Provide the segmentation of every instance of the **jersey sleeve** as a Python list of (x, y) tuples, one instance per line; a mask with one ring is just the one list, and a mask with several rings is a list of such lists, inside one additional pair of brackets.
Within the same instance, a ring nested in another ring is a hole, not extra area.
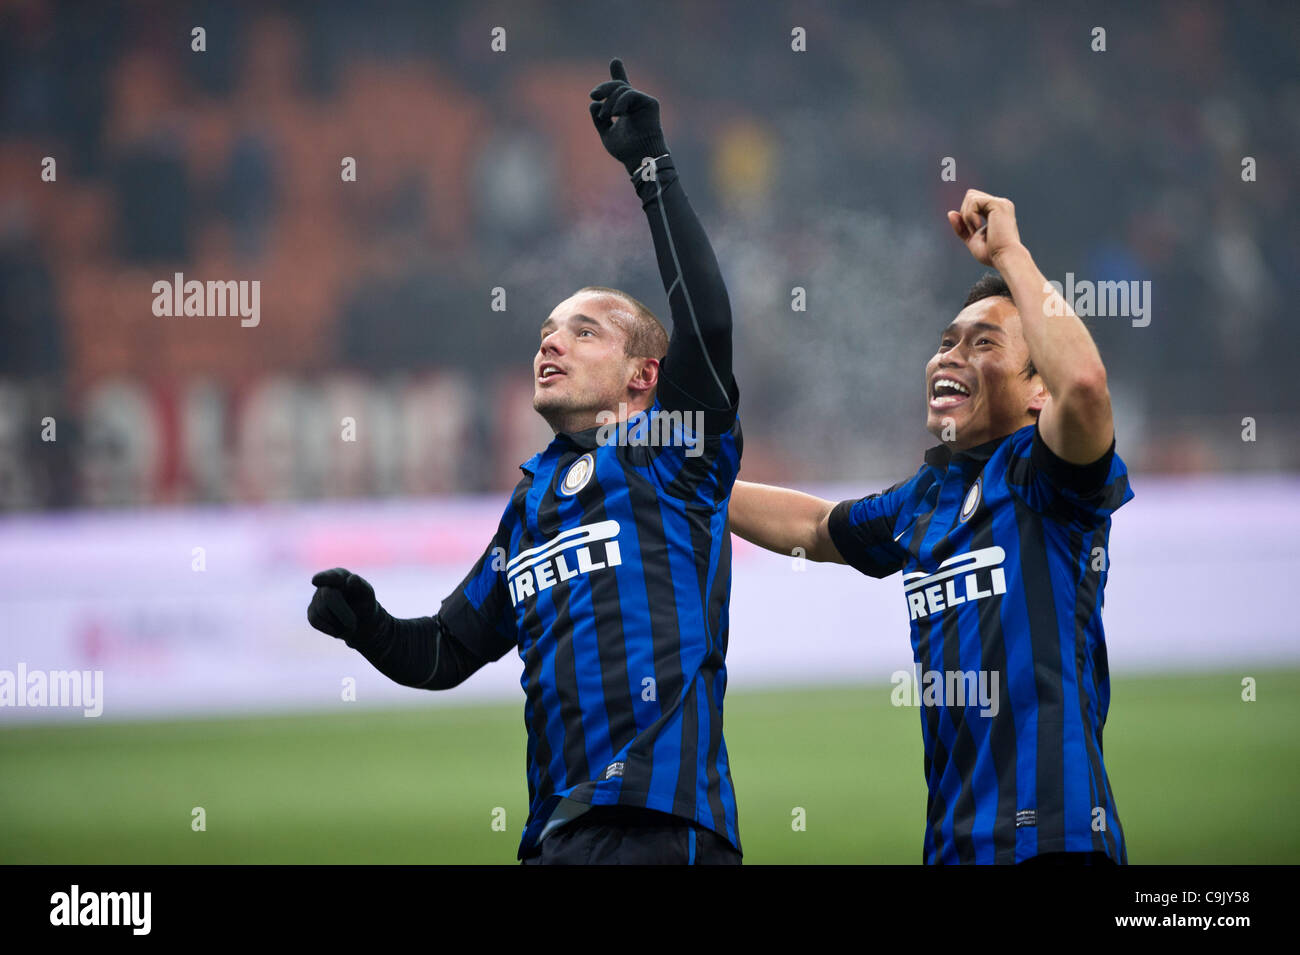
[(443, 602), (438, 615), (440, 625), (473, 653), (489, 661), (498, 660), (518, 644), (515, 619), (507, 588), (505, 571), (510, 537), (502, 524), (496, 534), (467, 576)]
[(895, 527), (910, 498), (915, 479), (895, 485), (887, 490), (858, 499), (841, 501), (832, 511), (828, 519), (828, 528), (832, 541), (846, 562), (864, 574), (877, 578), (887, 577), (903, 568), (908, 552), (896, 539)]
[(711, 244), (680, 183), (671, 156), (660, 161), (653, 179), (637, 181), (636, 186), (651, 231), (660, 274), (669, 302), (673, 324), (667, 352), (661, 365), (658, 399), (668, 411), (701, 412), (707, 432), (719, 435), (729, 430), (735, 418), (739, 397), (732, 371), (732, 318), (728, 294)]
[(1034, 510), (1062, 521), (1088, 526), (1103, 523), (1116, 510), (1134, 496), (1129, 484), (1127, 466), (1115, 451), (1116, 443), (1112, 440), (1110, 448), (1096, 461), (1081, 466), (1060, 458), (1048, 446), (1035, 426), (1014, 434), (1012, 451), (1008, 466), (1008, 484)]

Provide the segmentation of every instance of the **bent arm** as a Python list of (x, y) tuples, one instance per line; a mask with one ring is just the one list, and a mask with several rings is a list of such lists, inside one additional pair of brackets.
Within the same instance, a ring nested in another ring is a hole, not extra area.
[(746, 540), (766, 549), (789, 556), (801, 547), (807, 558), (815, 561), (846, 563), (830, 537), (828, 520), (835, 504), (812, 495), (789, 489), (741, 481), (736, 481), (732, 493), (729, 508), (729, 526), (732, 532)]
[(1088, 330), (1061, 295), (1046, 280), (1025, 247), (1019, 244), (994, 257), (994, 263), (1007, 283), (1019, 313), (1031, 360), (1050, 394), (1039, 415), (1038, 429), (1047, 447), (1066, 462), (1083, 465), (1094, 463), (1109, 451), (1114, 439), (1113, 417), (1106, 373), (1100, 354)]
[(1085, 465), (1100, 461), (1108, 453), (1114, 442), (1113, 418), (1104, 364), (1087, 328), (1052, 284), (1047, 282), (1020, 238), (1012, 201), (972, 189), (966, 192), (960, 211), (949, 211), (947, 220), (978, 262), (995, 267), (1008, 285), (1021, 321), (1030, 359), (1037, 370), (1049, 395), (1039, 413), (1037, 433), (1049, 450), (1068, 463)]
[(375, 624), (347, 641), (373, 664), (379, 671), (400, 684), (422, 689), (439, 690), (457, 686), (486, 664), (495, 661), (515, 646), (502, 574), (496, 569), (509, 536), (500, 525), (496, 534), (465, 578), (443, 603), (437, 615), (405, 619), (394, 617), (377, 605)]
[(448, 689), (458, 685), (491, 660), (472, 651), (444, 626), (437, 615), (415, 618), (395, 618), (385, 612), (374, 631), (364, 639), (347, 640), (348, 645), (357, 650), (380, 672), (399, 684), (415, 688), (434, 690)]

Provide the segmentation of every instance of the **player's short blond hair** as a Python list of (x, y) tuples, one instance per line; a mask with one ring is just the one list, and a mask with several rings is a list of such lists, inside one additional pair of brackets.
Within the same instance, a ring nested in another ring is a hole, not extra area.
[(662, 360), (666, 354), (668, 346), (668, 336), (665, 328), (649, 308), (628, 293), (614, 288), (599, 286), (585, 286), (573, 294), (589, 293), (610, 295), (618, 298), (629, 306), (633, 317), (631, 323), (621, 322), (626, 337), (625, 352), (629, 357), (644, 357)]

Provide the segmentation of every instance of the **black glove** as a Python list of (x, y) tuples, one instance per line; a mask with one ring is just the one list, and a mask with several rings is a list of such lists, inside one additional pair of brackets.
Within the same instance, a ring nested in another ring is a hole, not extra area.
[(630, 174), (636, 173), (645, 158), (659, 158), (668, 152), (660, 123), (659, 102), (647, 94), (631, 87), (622, 61), (616, 57), (610, 64), (611, 80), (601, 84), (591, 91), (590, 96), (594, 100), (589, 107), (596, 128), (607, 151), (622, 163)]
[(365, 579), (341, 567), (317, 573), (311, 581), (317, 588), (308, 608), (307, 617), (312, 627), (331, 636), (342, 639), (350, 646), (367, 643), (391, 617), (376, 600), (373, 588)]

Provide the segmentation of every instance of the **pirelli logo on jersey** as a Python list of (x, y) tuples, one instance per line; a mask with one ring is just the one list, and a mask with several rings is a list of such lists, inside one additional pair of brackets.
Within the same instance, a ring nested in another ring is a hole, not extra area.
[(620, 529), (618, 521), (608, 520), (565, 530), (546, 543), (519, 553), (507, 564), (506, 573), (512, 605), (517, 606), (520, 601), (550, 588), (556, 584), (593, 571), (621, 565), (621, 554), (617, 539)]
[(903, 574), (904, 591), (907, 598), (911, 620), (923, 618), (969, 601), (973, 601), (1006, 592), (1005, 572), (1002, 566), (1006, 552), (998, 545), (954, 556), (944, 561), (932, 575), (922, 571)]

